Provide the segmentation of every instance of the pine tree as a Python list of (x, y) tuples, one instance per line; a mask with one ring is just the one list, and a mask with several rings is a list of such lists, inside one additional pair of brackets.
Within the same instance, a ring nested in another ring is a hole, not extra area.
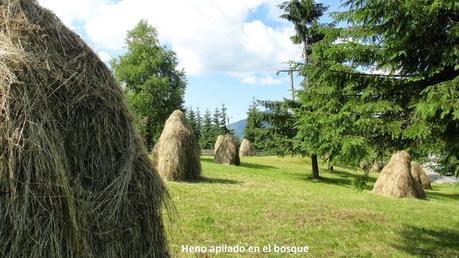
[(194, 129), (194, 133), (196, 137), (198, 140), (199, 141), (201, 137), (202, 119), (201, 114), (199, 108), (196, 108), (195, 116), (196, 126)]
[(204, 114), (201, 129), (201, 135), (200, 144), (202, 149), (210, 149), (213, 147), (214, 141), (214, 134), (212, 121), (212, 117), (210, 111), (207, 109)]
[(196, 114), (192, 107), (191, 106), (187, 109), (186, 116), (187, 120), (193, 131), (194, 132), (200, 128), (197, 127)]
[(214, 112), (212, 120), (213, 126), (213, 134), (214, 142), (218, 136), (223, 134), (224, 133), (222, 129), (220, 124), (221, 120), (221, 114), (219, 109), (217, 107)]
[(259, 111), (258, 106), (259, 106), (257, 101), (253, 100), (251, 105), (247, 113), (247, 123), (244, 129), (244, 138), (250, 141), (253, 147), (260, 150), (264, 148), (264, 145), (267, 139), (265, 136), (263, 128), (263, 114)]
[(308, 154), (306, 153), (299, 153), (297, 147), (295, 136), (297, 135), (297, 131), (295, 127), (295, 118), (292, 109), (297, 107), (298, 103), (291, 100), (286, 99), (281, 101), (258, 101), (262, 106), (266, 108), (266, 111), (261, 113), (261, 119), (266, 126), (260, 130), (260, 138), (262, 139), (263, 147), (263, 151), (267, 153), (281, 155), (279, 156), (298, 154)]
[[(284, 12), (281, 17), (293, 23), (296, 34), (291, 37), (294, 44), (303, 44), (303, 56), (305, 65), (309, 64), (310, 60), (311, 50), (310, 46), (316, 42), (320, 41), (323, 37), (322, 33), (320, 31), (320, 26), (318, 22), (319, 19), (327, 9), (323, 4), (317, 3), (313, 0), (292, 0), (284, 2), (279, 6)], [(313, 179), (319, 179), (318, 158), (317, 151), (314, 147), (302, 145), (299, 149), (303, 152), (309, 153), (311, 157)], [(305, 77), (304, 84), (304, 89), (307, 90), (309, 86), (308, 79), (309, 78)], [(318, 132), (310, 132), (307, 137), (313, 136), (317, 136)], [(302, 138), (300, 134), (298, 138)], [(309, 128), (315, 130), (316, 128)]]
[(227, 113), (227, 109), (225, 105), (226, 104), (222, 104), (220, 114), (220, 122), (219, 122), (221, 130), (224, 133), (230, 133), (230, 129), (229, 131), (227, 124), (228, 120)]
[[(458, 41), (457, 26), (457, 12), (454, 6), (454, 1), (381, 1), (349, 0), (344, 3), (349, 9), (337, 15), (337, 22), (344, 21), (351, 25), (347, 28), (323, 28), (324, 38), (313, 44), (309, 63), (304, 66), (303, 73), (309, 80), (309, 86), (301, 95), (301, 107), (298, 113), (299, 131), (303, 137), (305, 146), (311, 146), (320, 154), (355, 163), (364, 158), (381, 157), (396, 150), (405, 149), (411, 152), (414, 158), (425, 156), (430, 153), (439, 153), (449, 161), (445, 162), (454, 169), (458, 169), (459, 141), (459, 114), (457, 102), (459, 95), (459, 68), (459, 53), (455, 47)], [(320, 128), (316, 136), (311, 136), (311, 131), (315, 128)]]

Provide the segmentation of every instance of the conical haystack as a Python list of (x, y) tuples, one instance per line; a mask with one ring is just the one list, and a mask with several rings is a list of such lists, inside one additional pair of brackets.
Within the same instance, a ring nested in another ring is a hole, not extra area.
[(214, 154), (215, 154), (218, 147), (221, 143), (224, 137), (223, 135), (219, 135), (216, 140), (215, 144), (214, 145)]
[(238, 146), (233, 137), (231, 134), (227, 134), (223, 136), (222, 137), (220, 143), (217, 147), (215, 151), (214, 162), (219, 163), (234, 165), (240, 165), (240, 160), (239, 155)]
[(386, 196), (390, 196), (399, 198), (408, 197), (421, 198), (425, 198), (425, 194), (420, 184), (415, 180), (413, 178), (410, 171), (411, 169), (410, 163), (411, 159), (409, 154), (405, 151), (400, 151), (393, 155), (389, 163), (384, 167), (375, 184), (373, 190), (374, 193)]
[(421, 185), (423, 189), (432, 189), (431, 186), (429, 177), (427, 175), (420, 165), (415, 161), (412, 161), (411, 164), (411, 174), (414, 179)]
[(153, 158), (156, 170), (164, 180), (175, 181), (180, 181), (184, 180), (195, 179), (199, 177), (201, 173), (200, 154), (200, 147), (191, 127), (187, 121), (183, 112), (176, 110), (170, 116), (167, 120), (161, 135), (153, 150)]
[(239, 156), (255, 156), (256, 153), (250, 142), (246, 139), (243, 139), (240, 146), (239, 151)]
[(169, 199), (161, 179), (154, 169), (141, 140), (135, 130), (123, 98), (122, 89), (116, 82), (108, 68), (86, 44), (51, 12), (42, 8), (33, 0), (0, 0), (0, 257), (167, 257), (168, 253), (163, 229), (161, 206)]

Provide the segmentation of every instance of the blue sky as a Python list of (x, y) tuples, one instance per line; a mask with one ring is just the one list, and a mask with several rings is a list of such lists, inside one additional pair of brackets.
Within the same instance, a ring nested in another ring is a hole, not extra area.
[[(81, 0), (77, 1), (65, 0), (38, 0), (41, 4), (55, 12), (66, 24), (80, 35), (98, 54), (106, 62), (122, 53), (126, 31), (132, 28), (141, 19), (145, 19), (158, 30), (160, 42), (175, 51), (180, 62), (180, 67), (186, 71), (188, 84), (185, 96), (185, 105), (200, 109), (202, 114), (207, 108), (212, 112), (224, 103), (227, 107), (231, 123), (245, 118), (248, 107), (254, 98), (262, 100), (278, 100), (289, 96), (290, 83), (287, 74), (276, 75), (277, 69), (287, 68), (283, 62), (301, 59), (301, 48), (290, 42), (289, 38), (293, 33), (292, 25), (277, 17), (282, 13), (276, 6), (283, 1), (269, 0), (173, 0), (166, 1), (152, 0)], [(323, 0), (324, 4), (330, 6), (330, 11), (338, 10), (339, 0)], [(295, 84), (299, 85), (301, 78), (295, 77)], [(329, 17), (325, 16), (322, 22), (329, 22)]]

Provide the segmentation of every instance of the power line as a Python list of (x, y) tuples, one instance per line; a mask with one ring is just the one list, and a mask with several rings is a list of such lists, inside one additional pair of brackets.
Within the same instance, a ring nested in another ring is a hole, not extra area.
[(212, 0), (209, 0), (209, 1), (223, 16), (238, 30), (247, 37), (249, 36), (242, 30), (242, 29), (239, 25), (226, 15), (224, 11), (219, 8)]
[[(234, 37), (229, 33), (220, 28), (214, 21), (209, 18), (195, 6), (190, 2), (187, 0), (183, 0), (190, 6), (199, 14), (209, 22), (221, 32), (234, 41), (238, 43), (243, 47), (246, 48), (246, 46), (238, 39)], [(264, 60), (265, 59), (259, 56), (259, 55), (255, 53), (255, 56), (262, 62), (270, 67), (272, 67), (272, 64), (271, 64)]]
[[(268, 35), (278, 47), (283, 48), (280, 44), (271, 34), (266, 28), (264, 25), (263, 28)], [(241, 0), (242, 2), (245, 6), (249, 12), (252, 16), (253, 18), (257, 18), (256, 17), (254, 13), (251, 9), (246, 3), (244, 0)]]

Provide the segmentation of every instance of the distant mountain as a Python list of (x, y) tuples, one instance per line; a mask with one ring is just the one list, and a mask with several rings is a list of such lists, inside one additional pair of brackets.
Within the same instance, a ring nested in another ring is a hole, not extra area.
[(247, 121), (248, 120), (244, 119), (237, 122), (232, 123), (229, 125), (229, 129), (232, 130), (234, 130), (235, 134), (239, 139), (243, 139), (244, 135), (244, 130), (247, 124)]

